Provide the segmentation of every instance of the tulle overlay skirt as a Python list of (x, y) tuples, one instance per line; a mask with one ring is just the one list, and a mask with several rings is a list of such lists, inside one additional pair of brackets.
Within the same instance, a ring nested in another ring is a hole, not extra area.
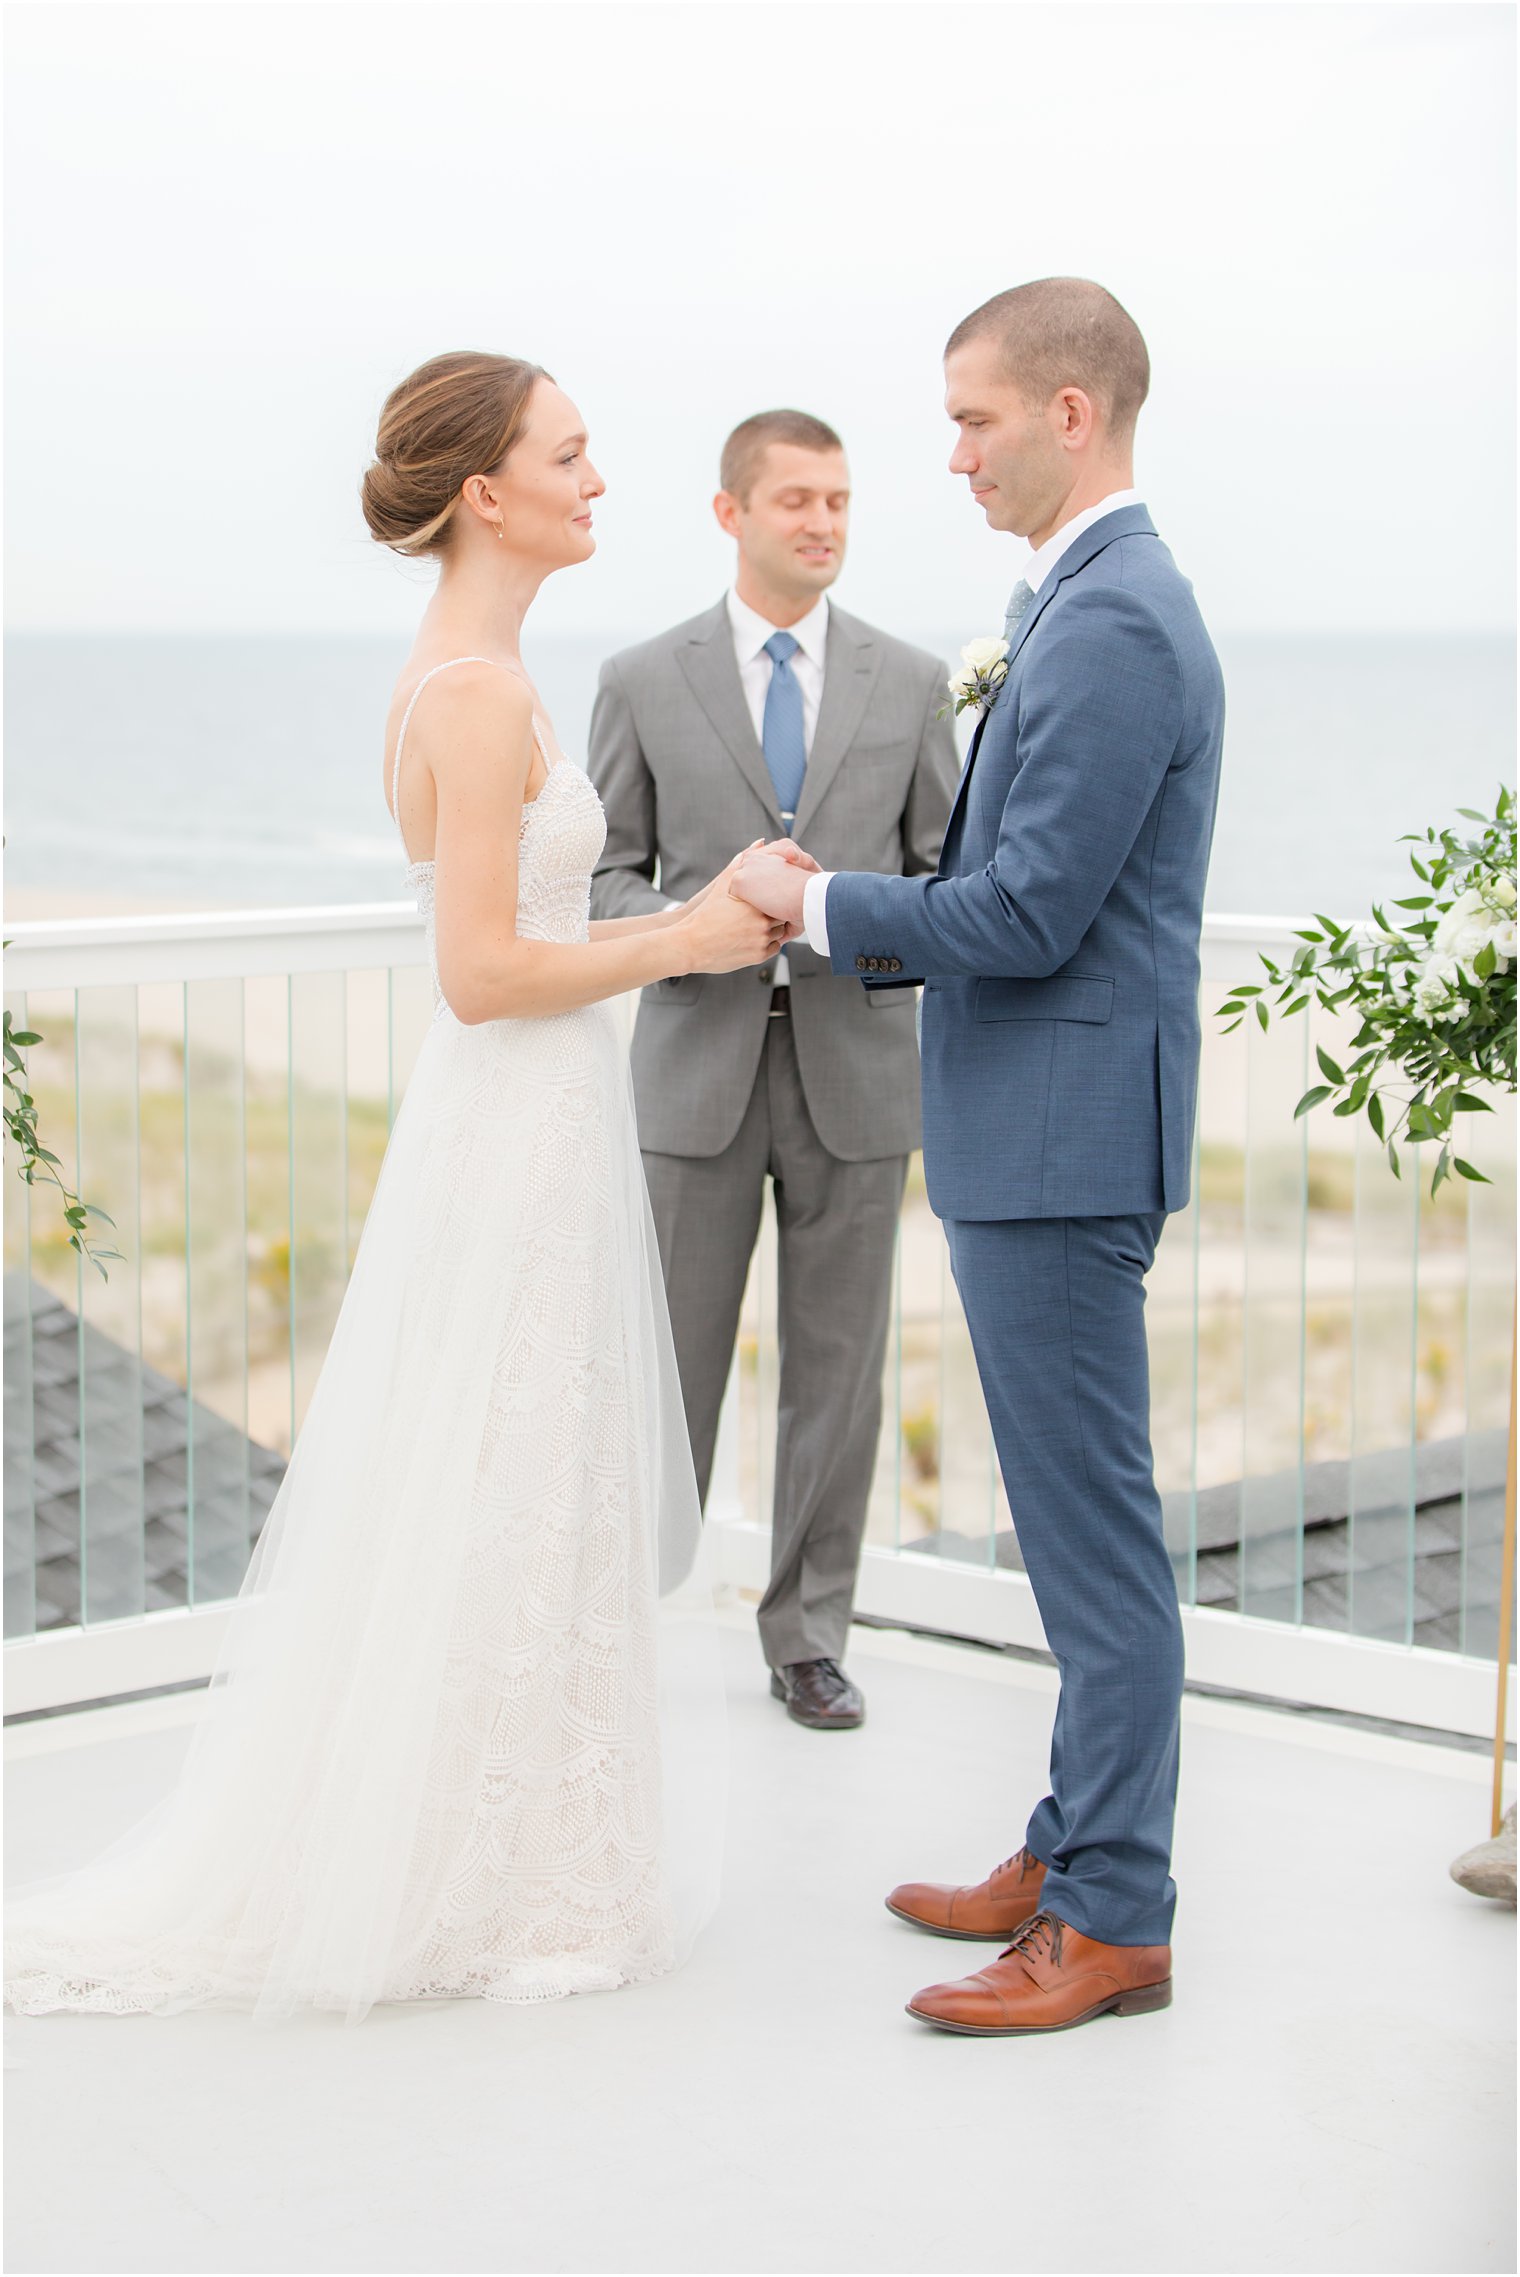
[(608, 1005), (551, 1018), (461, 1026), (441, 1004), (397, 1120), (330, 1349), (284, 1482), (256, 1549), (182, 1776), (159, 1807), (83, 1871), (16, 1892), (9, 1910), (5, 1996), (16, 2010), (154, 2011), (229, 2005), (272, 2018), (309, 2006), (360, 2017), (373, 2002), (470, 1995), (514, 2003), (648, 1980), (675, 1966), (716, 1899), (723, 1816), (723, 1706), (692, 1466), (618, 1020)]

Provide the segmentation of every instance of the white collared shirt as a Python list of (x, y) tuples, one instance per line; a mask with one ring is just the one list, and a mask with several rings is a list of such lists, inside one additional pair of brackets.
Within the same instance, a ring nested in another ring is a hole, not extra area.
[(779, 630), (787, 630), (798, 643), (798, 651), (789, 661), (803, 697), (805, 749), (810, 753), (822, 699), (829, 618), (828, 595), (821, 595), (809, 614), (789, 627), (779, 628), (751, 609), (732, 588), (727, 595), (727, 607), (741, 683), (757, 740), (763, 744), (764, 709), (774, 665), (764, 645)]
[[(829, 618), (828, 596), (824, 593), (805, 617), (786, 629), (773, 625), (742, 600), (735, 589), (729, 589), (727, 607), (741, 684), (757, 740), (763, 745), (764, 709), (774, 665), (764, 645), (779, 630), (788, 630), (799, 646), (789, 662), (802, 695), (805, 751), (810, 754), (822, 701)], [(784, 950), (777, 956), (772, 977), (776, 986), (790, 985), (790, 969)]]
[(1140, 492), (1134, 488), (1127, 488), (1110, 494), (1093, 506), (1081, 511), (1064, 524), (1032, 554), (1021, 573), (1022, 578), (1037, 594), (1068, 549), (1082, 533), (1103, 517), (1122, 508), (1143, 503)]
[[(1120, 509), (1143, 503), (1139, 490), (1128, 487), (1110, 494), (1093, 506), (1081, 511), (1064, 524), (1031, 556), (1020, 574), (1036, 595), (1075, 540), (1101, 518)], [(830, 955), (826, 925), (826, 895), (830, 872), (820, 872), (810, 877), (804, 890), (803, 913), (805, 937), (812, 948), (822, 957)]]

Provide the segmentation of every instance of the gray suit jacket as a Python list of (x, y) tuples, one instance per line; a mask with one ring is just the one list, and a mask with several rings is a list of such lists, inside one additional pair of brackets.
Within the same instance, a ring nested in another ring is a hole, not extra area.
[[(603, 667), (590, 732), (587, 768), (607, 811), (607, 843), (592, 888), (592, 914), (599, 919), (645, 913), (695, 892), (749, 841), (785, 835), (774, 790), (743, 694), (725, 602), (700, 616), (614, 657)], [(949, 720), (934, 717), (947, 698), (941, 661), (866, 625), (831, 604), (823, 697), (795, 824), (794, 837), (826, 868), (933, 875), (959, 771)], [(734, 1140), (753, 1089), (766, 1033), (773, 970), (769, 965), (725, 975), (684, 975), (643, 989), (631, 1054), (641, 1143), (650, 1152), (715, 1156)], [(788, 946), (795, 1044), (809, 1111), (824, 1147), (840, 1160), (861, 1161), (908, 1153), (921, 1141), (918, 1057), (911, 991), (871, 996), (799, 941)]]

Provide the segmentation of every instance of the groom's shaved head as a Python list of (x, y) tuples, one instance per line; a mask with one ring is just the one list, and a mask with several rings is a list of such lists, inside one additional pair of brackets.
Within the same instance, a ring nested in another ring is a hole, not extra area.
[(946, 343), (945, 357), (976, 341), (995, 345), (1003, 371), (1033, 405), (1045, 404), (1063, 387), (1078, 387), (1101, 409), (1110, 432), (1119, 437), (1131, 433), (1149, 389), (1150, 367), (1144, 340), (1134, 321), (1111, 293), (1089, 280), (1057, 277), (1031, 282), (996, 295), (964, 318)]

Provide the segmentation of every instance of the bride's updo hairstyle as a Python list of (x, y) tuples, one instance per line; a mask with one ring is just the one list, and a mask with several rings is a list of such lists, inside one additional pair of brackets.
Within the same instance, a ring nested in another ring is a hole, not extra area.
[(392, 390), (381, 413), (374, 460), (364, 474), (361, 493), (364, 516), (374, 538), (404, 556), (443, 554), (451, 541), (453, 519), (466, 479), (496, 469), (522, 435), (534, 385), (548, 375), (529, 361), (478, 352), (454, 352), (430, 359)]

